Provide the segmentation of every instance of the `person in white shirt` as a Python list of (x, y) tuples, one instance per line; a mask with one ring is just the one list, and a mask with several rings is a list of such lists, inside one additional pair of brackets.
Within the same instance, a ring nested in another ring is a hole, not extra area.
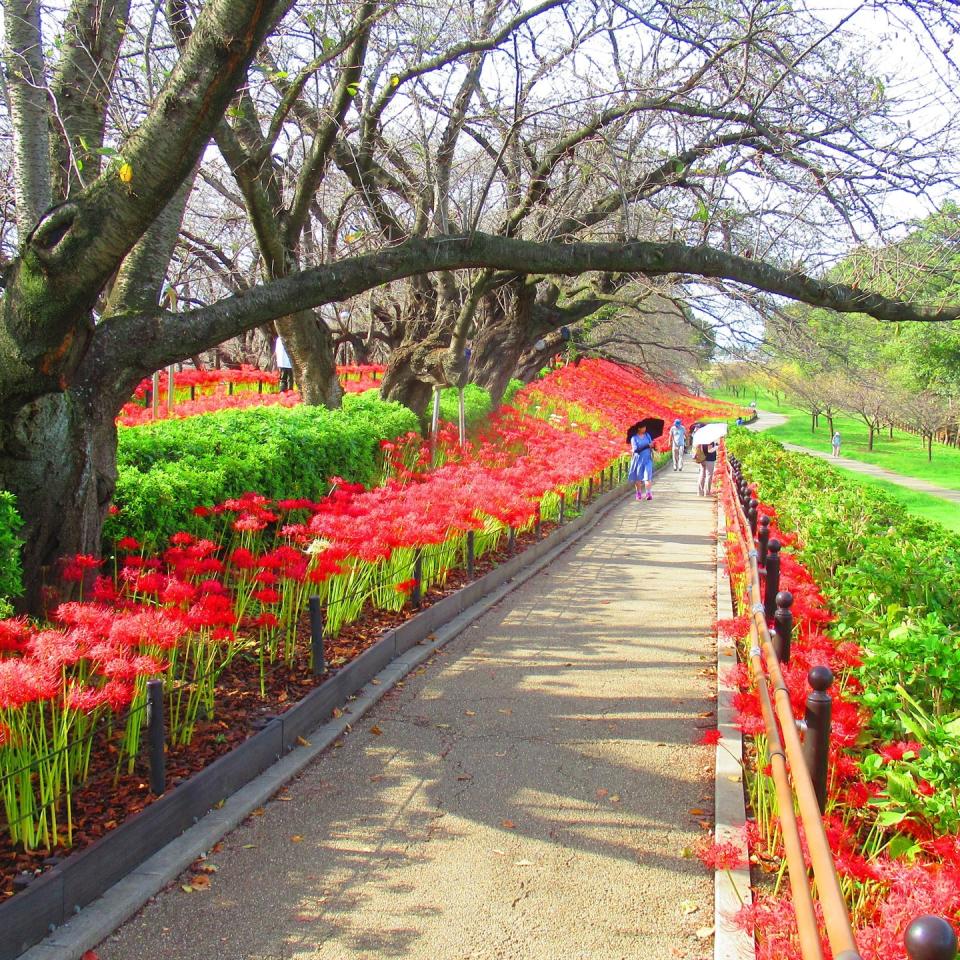
[(686, 442), (686, 431), (680, 419), (677, 418), (670, 430), (669, 435), (671, 444), (673, 463), (673, 469), (676, 471), (682, 471), (683, 467)]
[(282, 393), (293, 389), (293, 373), (292, 364), (282, 339), (278, 336), (276, 340), (275, 349), (275, 356), (278, 369), (280, 374), (279, 383), (279, 389)]

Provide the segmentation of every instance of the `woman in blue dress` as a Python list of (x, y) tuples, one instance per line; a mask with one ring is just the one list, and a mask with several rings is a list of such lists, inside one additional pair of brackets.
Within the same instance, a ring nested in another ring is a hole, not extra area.
[(652, 480), (654, 468), (652, 446), (653, 440), (647, 430), (646, 425), (640, 424), (629, 430), (627, 438), (633, 452), (628, 473), (628, 481), (634, 483), (636, 491), (636, 500), (643, 500), (641, 485), (646, 484), (646, 500), (652, 500)]

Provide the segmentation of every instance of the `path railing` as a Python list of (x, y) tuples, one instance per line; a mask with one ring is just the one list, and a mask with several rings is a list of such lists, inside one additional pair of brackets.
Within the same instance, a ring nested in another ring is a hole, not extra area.
[[(736, 457), (729, 456), (726, 480), (733, 485), (735, 516), (730, 519), (746, 564), (751, 614), (749, 660), (758, 689), (778, 807), (802, 960), (823, 960), (824, 955), (814, 904), (814, 888), (820, 904), (826, 936), (835, 960), (861, 960), (822, 817), (826, 804), (831, 707), (828, 691), (833, 679), (828, 667), (814, 667), (807, 676), (811, 687), (803, 722), (795, 719), (780, 664), (789, 662), (793, 619), (790, 609), (793, 599), (789, 592), (780, 591), (780, 542), (769, 539), (769, 519), (758, 520), (759, 501), (753, 496)], [(943, 918), (926, 914), (913, 920), (905, 934), (905, 949), (910, 960), (955, 960), (958, 942), (950, 924)], [(802, 822), (813, 874), (813, 885), (804, 858), (796, 812)]]

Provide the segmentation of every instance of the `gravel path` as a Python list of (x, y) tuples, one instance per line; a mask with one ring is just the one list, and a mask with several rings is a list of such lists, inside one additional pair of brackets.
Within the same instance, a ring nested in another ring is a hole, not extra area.
[[(845, 457), (834, 458), (830, 452), (813, 449), (790, 443), (783, 443), (784, 447), (789, 450), (806, 454), (826, 460), (833, 466), (893, 483), (908, 489), (932, 495), (955, 503), (960, 504), (960, 491), (942, 487), (924, 480), (895, 473), (880, 467)], [(788, 418), (782, 415), (758, 411), (758, 419), (748, 426), (753, 430), (765, 430), (784, 424)]]
[(715, 726), (712, 680), (715, 572), (713, 500), (696, 497), (694, 470), (659, 475), (653, 502), (625, 501), (543, 573), (523, 585), (378, 704), (346, 738), (210, 854), (209, 888), (184, 893), (179, 880), (96, 950), (101, 960), (208, 958), (212, 960), (353, 960), (400, 957), (412, 960), (622, 960), (640, 958), (704, 960), (712, 955), (713, 878), (688, 851), (712, 823), (713, 749), (695, 744), (701, 729)]

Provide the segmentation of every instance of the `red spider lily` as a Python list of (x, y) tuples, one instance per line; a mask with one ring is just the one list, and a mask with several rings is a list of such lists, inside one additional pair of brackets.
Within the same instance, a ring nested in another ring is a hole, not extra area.
[(698, 738), (697, 743), (701, 745), (715, 745), (719, 743), (722, 738), (722, 733), (716, 729), (704, 731), (700, 738)]
[(398, 593), (406, 595), (410, 593), (417, 586), (417, 581), (414, 577), (410, 579), (393, 584), (393, 589)]
[(732, 842), (718, 842), (705, 840), (696, 847), (696, 855), (704, 865), (713, 870), (734, 870), (746, 866), (747, 862), (739, 845)]

